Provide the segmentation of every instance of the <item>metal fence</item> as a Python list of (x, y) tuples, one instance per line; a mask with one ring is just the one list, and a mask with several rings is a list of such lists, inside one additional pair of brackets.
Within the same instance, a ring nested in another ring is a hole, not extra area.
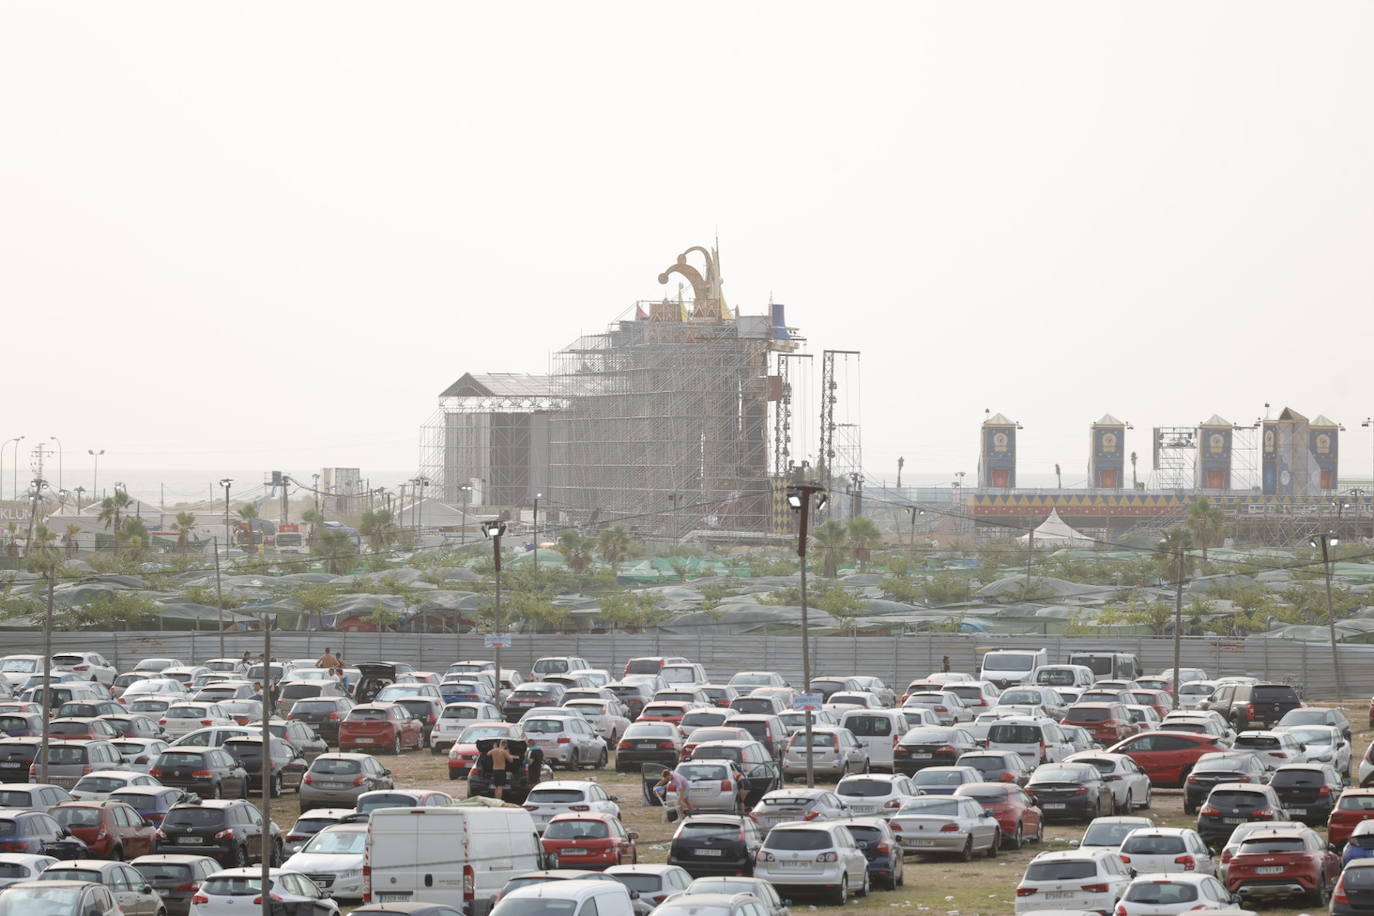
[[(1071, 652), (1095, 649), (1136, 653), (1146, 672), (1158, 672), (1174, 664), (1171, 638), (1007, 637), (950, 634), (891, 637), (821, 637), (810, 640), (813, 674), (858, 674), (880, 676), (892, 687), (941, 669), (942, 657), (949, 656), (952, 670), (976, 672), (979, 658), (989, 649), (1046, 648), (1051, 662), (1063, 661)], [(513, 647), (503, 650), (503, 665), (528, 671), (537, 658), (548, 655), (578, 655), (617, 674), (628, 657), (648, 655), (682, 655), (704, 664), (713, 680), (724, 681), (741, 670), (775, 670), (794, 684), (801, 683), (801, 638), (793, 636), (659, 635), (651, 634), (516, 635)], [(1247, 675), (1294, 684), (1308, 698), (1334, 699), (1337, 693), (1330, 646), (1282, 640), (1191, 637), (1182, 640), (1182, 665), (1205, 668), (1212, 676)], [(301, 633), (273, 632), (272, 646), (276, 658), (318, 658), (328, 646), (351, 662), (386, 659), (409, 662), (422, 670), (444, 670), (453, 660), (491, 657), (480, 635), (321, 632)], [(169, 656), (189, 661), (262, 652), (262, 634), (225, 634), (222, 654), (219, 634), (190, 631), (103, 633), (81, 631), (54, 633), (53, 650), (100, 650), (121, 671), (148, 656)], [(1340, 645), (1344, 699), (1374, 695), (1374, 645)], [(0, 654), (41, 653), (42, 633), (25, 631), (5, 633)]]

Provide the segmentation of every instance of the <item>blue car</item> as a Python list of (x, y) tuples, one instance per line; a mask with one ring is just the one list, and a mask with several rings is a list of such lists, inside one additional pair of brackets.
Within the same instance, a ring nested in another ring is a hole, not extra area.
[(41, 735), (42, 727), (42, 716), (31, 713), (6, 713), (0, 716), (0, 732), (7, 737), (32, 737)]
[(1356, 859), (1374, 857), (1374, 820), (1366, 820), (1357, 824), (1346, 843), (1342, 856), (1342, 866)]
[(904, 883), (902, 848), (885, 819), (873, 817), (858, 817), (838, 821), (847, 828), (857, 844), (862, 848), (867, 859), (871, 886), (878, 889), (894, 890)]

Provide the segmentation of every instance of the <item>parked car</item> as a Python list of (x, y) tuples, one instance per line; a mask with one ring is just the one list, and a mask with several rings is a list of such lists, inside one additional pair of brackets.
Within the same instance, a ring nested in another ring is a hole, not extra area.
[(101, 801), (107, 799), (111, 793), (132, 786), (144, 786), (155, 787), (161, 784), (158, 780), (145, 773), (127, 770), (98, 770), (81, 777), (74, 786), (70, 793), (72, 799), (78, 801)]
[(1118, 853), (1123, 862), (1141, 874), (1192, 872), (1215, 875), (1215, 868), (1210, 850), (1197, 831), (1187, 828), (1156, 827), (1136, 830), (1125, 838)]
[(117, 672), (113, 666), (98, 652), (64, 652), (52, 655), (51, 666), (69, 669), (85, 679), (108, 685), (112, 682)]
[(541, 717), (528, 719), (522, 722), (527, 743), (539, 747), (550, 765), (570, 769), (576, 769), (586, 766), (596, 770), (606, 766), (608, 755), (606, 744), (587, 721), (579, 715), (563, 717)]
[(354, 705), (352, 700), (342, 695), (299, 699), (289, 709), (286, 718), (307, 725), (322, 739), (326, 746), (338, 746), (340, 724)]
[(693, 876), (752, 874), (756, 855), (762, 844), (763, 832), (750, 817), (719, 814), (689, 816), (679, 824), (670, 842), (667, 859), (668, 864), (681, 866)]
[[(706, 684), (698, 686), (707, 696), (713, 705), (719, 708), (728, 708), (732, 700), (741, 694), (736, 688), (727, 684)], [(633, 711), (627, 711), (626, 716), (633, 718), (637, 713)]]
[(84, 842), (92, 856), (119, 860), (152, 852), (155, 846), (157, 828), (149, 823), (131, 806), (119, 801), (73, 801), (55, 807), (49, 812), (57, 823)]
[(1115, 853), (1129, 834), (1137, 829), (1154, 827), (1152, 818), (1140, 816), (1108, 816), (1093, 819), (1088, 825), (1078, 843), (1080, 849), (1108, 849)]
[(912, 729), (901, 737), (894, 751), (894, 771), (910, 776), (927, 766), (952, 765), (963, 754), (979, 750), (980, 746), (968, 732), (959, 728), (926, 726)]
[(1205, 754), (1197, 760), (1185, 780), (1183, 809), (1185, 814), (1191, 815), (1197, 812), (1214, 786), (1221, 783), (1264, 783), (1268, 781), (1270, 772), (1254, 753), (1243, 751), (1224, 751)]
[(822, 892), (834, 905), (846, 905), (850, 894), (867, 895), (870, 885), (867, 857), (846, 826), (838, 822), (785, 823), (770, 830), (756, 857), (754, 876), (767, 880), (782, 892)]
[(1060, 761), (1072, 752), (1071, 746), (1056, 722), (1048, 718), (1012, 717), (995, 722), (990, 726), (985, 744), (987, 750), (1005, 750), (1018, 752), (1031, 765)]
[(1079, 849), (1043, 852), (1031, 860), (1016, 888), (1015, 913), (1022, 914), (1046, 911), (1113, 913), (1120, 898), (1131, 881), (1131, 873), (1111, 849)]
[[(47, 781), (70, 790), (81, 777), (94, 770), (117, 769), (122, 765), (122, 756), (112, 743), (106, 740), (54, 740), (49, 742), (48, 753)], [(32, 781), (41, 777), (42, 767), (36, 755), (29, 768), (29, 777)]]
[(1152, 785), (1159, 786), (1167, 785), (1174, 786), (1182, 785), (1197, 760), (1205, 754), (1225, 749), (1214, 736), (1162, 731), (1141, 733), (1106, 749), (1112, 753), (1123, 754), (1135, 760), (1150, 778)]
[(92, 740), (109, 741), (120, 737), (120, 732), (108, 722), (94, 717), (53, 718), (49, 724), (50, 735), (53, 739), (74, 741), (79, 740)]
[(152, 764), (148, 774), (166, 786), (181, 788), (205, 798), (246, 797), (248, 792), (248, 775), (244, 768), (229, 754), (221, 748), (180, 747), (172, 746), (160, 754)]
[(137, 739), (150, 739), (165, 740), (165, 735), (161, 728), (154, 719), (136, 713), (122, 712), (118, 714), (102, 715), (101, 719), (109, 723), (116, 731), (119, 737)]
[(605, 873), (625, 886), (631, 893), (637, 903), (641, 903), (650, 908), (656, 907), (672, 896), (687, 893), (692, 880), (691, 874), (678, 865), (648, 864), (627, 864), (610, 866)]
[(1097, 742), (1109, 747), (1141, 731), (1132, 721), (1129, 711), (1124, 705), (1116, 703), (1080, 702), (1070, 707), (1063, 718), (1063, 723), (1080, 727), (1088, 731)]
[(1198, 814), (1197, 830), (1209, 844), (1219, 846), (1231, 833), (1235, 825), (1250, 821), (1272, 821), (1287, 820), (1288, 816), (1274, 789), (1268, 786), (1246, 783), (1222, 783), (1213, 787)]
[[(624, 708), (620, 701), (613, 699), (575, 699), (571, 701), (565, 701), (565, 707), (579, 713), (587, 722), (602, 741), (606, 748), (614, 747), (631, 723), (623, 713)], [(719, 717), (720, 713), (710, 712), (711, 717)], [(684, 732), (690, 730), (684, 726)]]
[(1119, 916), (1170, 916), (1192, 910), (1214, 911), (1231, 908), (1238, 900), (1215, 878), (1208, 875), (1181, 873), (1169, 874), (1142, 874), (1133, 879), (1124, 892), (1114, 912)]
[(1301, 706), (1301, 701), (1294, 687), (1284, 684), (1252, 683), (1223, 683), (1217, 687), (1209, 698), (1200, 704), (1201, 708), (1217, 711), (1232, 724), (1237, 732), (1255, 728), (1267, 729), (1277, 724), (1286, 713)]
[(93, 859), (82, 859), (59, 863), (46, 869), (39, 877), (39, 882), (88, 882), (103, 886), (113, 895), (120, 911), (126, 916), (157, 916), (165, 912), (160, 897), (133, 867), (122, 862), (112, 862)]
[(648, 764), (671, 767), (678, 761), (685, 739), (681, 729), (671, 722), (632, 722), (618, 743), (615, 765), (616, 772), (638, 771), (641, 766)]
[(1374, 817), (1374, 789), (1360, 788), (1349, 788), (1342, 792), (1328, 819), (1328, 840), (1338, 847), (1345, 843), (1356, 824)]
[(1275, 770), (1269, 780), (1270, 787), (1275, 791), (1289, 818), (1314, 827), (1325, 825), (1336, 802), (1345, 787), (1340, 773), (1327, 764), (1306, 763), (1284, 765)]
[(337, 900), (362, 900), (364, 892), (365, 849), (368, 832), (367, 823), (331, 825), (315, 834), (301, 849), (290, 856), (283, 864), (283, 870), (296, 871), (309, 877), (322, 892)]
[(791, 916), (787, 905), (772, 884), (762, 879), (739, 875), (721, 876), (722, 877), (708, 876), (695, 878), (687, 888), (687, 894), (749, 894), (762, 909), (762, 916)]
[(1236, 825), (1230, 836), (1220, 850), (1220, 855), (1214, 858), (1218, 878), (1225, 884), (1227, 879), (1229, 865), (1239, 850), (1241, 843), (1249, 837), (1260, 835), (1270, 835), (1293, 829), (1301, 829), (1305, 826), (1295, 821), (1280, 821), (1274, 822), (1254, 821)]
[(403, 750), (420, 748), (423, 742), (423, 727), (405, 708), (393, 703), (367, 703), (355, 706), (349, 711), (339, 726), (339, 746), (341, 751), (359, 749), (368, 751), (386, 749), (398, 756)]
[(602, 812), (570, 812), (555, 816), (546, 823), (541, 839), (541, 846), (551, 861), (563, 866), (572, 866), (587, 869), (603, 869), (613, 865), (631, 865), (637, 862), (636, 833), (625, 829), (616, 815)]
[(868, 753), (847, 728), (838, 727), (811, 730), (811, 743), (808, 751), (805, 731), (794, 733), (788, 739), (782, 761), (784, 776), (804, 775), (807, 771), (809, 757), (813, 773), (842, 777), (855, 773), (867, 773), (870, 768)]
[(820, 788), (784, 788), (765, 793), (750, 813), (751, 818), (763, 828), (770, 829), (784, 822), (796, 820), (829, 820), (852, 816), (852, 812), (844, 801), (831, 790)]
[(857, 817), (891, 817), (906, 802), (918, 794), (911, 777), (900, 774), (859, 774), (842, 777), (834, 791), (849, 807), (852, 814)]
[[(270, 797), (279, 797), (286, 790), (299, 790), (308, 766), (307, 761), (294, 746), (281, 738), (270, 737), (270, 773), (268, 786)], [(228, 739), (222, 747), (246, 772), (249, 791), (261, 794), (263, 790), (262, 738), (242, 736)]]
[(162, 852), (193, 849), (195, 853), (209, 856), (232, 867), (261, 861), (265, 845), (271, 862), (279, 864), (283, 857), (283, 844), (280, 832), (275, 822), (264, 822), (257, 806), (243, 799), (209, 799), (202, 801), (176, 805), (168, 812), (159, 829), (157, 837), (157, 850)]
[(1113, 790), (1096, 767), (1088, 763), (1050, 763), (1042, 765), (1035, 770), (1025, 788), (1041, 808), (1047, 818), (1076, 818), (1088, 821), (1096, 817), (1116, 813)]
[(959, 756), (955, 762), (959, 766), (971, 766), (979, 771), (984, 782), (1008, 782), (1024, 786), (1033, 770), (1018, 753), (1007, 751), (972, 751)]
[(905, 852), (916, 854), (957, 854), (962, 861), (969, 861), (977, 852), (984, 852), (990, 857), (998, 855), (1001, 829), (997, 819), (975, 799), (956, 795), (919, 797), (906, 803), (889, 821)]
[[(739, 809), (739, 796), (745, 778), (734, 761), (701, 759), (688, 761), (678, 765), (675, 772), (688, 781), (688, 794), (692, 812), (722, 811), (735, 814)], [(674, 787), (670, 784), (664, 800), (667, 807), (676, 807), (681, 801)]]
[(147, 854), (136, 858), (129, 862), (160, 897), (168, 916), (186, 916), (189, 910), (191, 899), (205, 880), (221, 868), (215, 860), (207, 856), (175, 854)]
[(617, 797), (608, 794), (603, 786), (593, 781), (561, 780), (543, 782), (530, 789), (523, 806), (530, 812), (537, 830), (542, 831), (552, 819), (562, 814), (579, 814), (587, 812), (611, 815), (619, 819), (620, 812)]
[(566, 689), (561, 685), (529, 680), (502, 697), (502, 710), (504, 718), (508, 721), (518, 721), (525, 712), (536, 706), (559, 706)]
[(38, 783), (7, 783), (0, 786), (0, 809), (10, 809), (44, 811), (49, 811), (55, 806), (72, 800), (70, 793), (64, 788), (52, 784)]
[(107, 801), (129, 804), (144, 820), (157, 827), (172, 807), (191, 798), (181, 789), (159, 786), (130, 786), (112, 792)]
[(311, 762), (298, 790), (299, 807), (302, 814), (314, 808), (354, 807), (358, 797), (366, 792), (394, 787), (392, 773), (370, 754), (350, 753), (331, 753), (321, 755)]
[(59, 861), (52, 856), (23, 853), (0, 853), (0, 890), (21, 882), (35, 880), (46, 867)]
[[(223, 916), (236, 913), (250, 914), (257, 905), (252, 901), (261, 899), (263, 891), (260, 868), (229, 868), (212, 875), (204, 881), (199, 892), (193, 897), (188, 916)], [(316, 916), (340, 916), (337, 902), (328, 896), (306, 875), (279, 868), (269, 870), (267, 893), (282, 905), (283, 911), (289, 913), (312, 913)]]
[(1129, 813), (1138, 808), (1147, 808), (1151, 806), (1152, 794), (1149, 777), (1133, 759), (1124, 755), (1090, 751), (1076, 753), (1066, 758), (1065, 763), (1084, 763), (1094, 766), (1108, 784), (1113, 796), (1115, 813)]
[(730, 719), (730, 726), (745, 730), (757, 741), (766, 747), (775, 760), (781, 762), (788, 742), (788, 732), (786, 727), (778, 716), (773, 714), (740, 714)]
[(1044, 837), (1044, 815), (1034, 798), (1021, 787), (1010, 783), (975, 782), (959, 786), (954, 792), (955, 796), (972, 798), (996, 819), (1002, 832), (1001, 844), (1004, 848), (1019, 850), (1025, 842), (1042, 842)]
[(1253, 730), (1244, 732), (1237, 736), (1233, 744), (1233, 749), (1253, 752), (1271, 771), (1288, 763), (1305, 762), (1306, 758), (1304, 749), (1292, 735), (1286, 732)]
[(1340, 859), (1313, 830), (1302, 827), (1290, 830), (1258, 833), (1244, 839), (1227, 867), (1226, 887), (1245, 902), (1293, 897), (1303, 897), (1305, 903), (1318, 908), (1325, 907), (1341, 870)]
[(352, 822), (353, 816), (357, 814), (356, 809), (344, 808), (315, 808), (300, 815), (284, 837), (284, 852), (289, 855), (299, 852), (310, 839), (320, 831), (332, 825)]
[(0, 809), (0, 852), (48, 856), (62, 860), (84, 858), (88, 853), (85, 843), (71, 834), (46, 812), (29, 810)]

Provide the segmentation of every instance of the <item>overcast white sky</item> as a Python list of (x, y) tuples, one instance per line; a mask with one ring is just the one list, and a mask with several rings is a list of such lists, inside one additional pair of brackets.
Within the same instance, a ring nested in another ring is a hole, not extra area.
[(719, 233), (729, 302), (758, 313), (773, 292), (814, 348), (862, 349), (865, 462), (872, 476), (891, 476), (901, 454), (909, 474), (975, 471), (976, 429), (986, 407), (1023, 421), (1021, 472), (1084, 476), (1089, 422), (1107, 411), (1136, 424), (1126, 446), (1148, 453), (1147, 426), (1196, 423), (1214, 412), (1249, 423), (1268, 401), (1344, 421), (1343, 475), (1370, 476), (1369, 348), (1374, 330), (1374, 5), (1366, 2), (656, 3), (40, 3), (0, 5), (0, 297), (7, 330), (0, 438), (61, 436), (70, 456), (104, 446), (109, 467), (412, 467), (418, 434), (439, 390), (464, 371), (545, 370), (548, 352), (662, 290), (655, 277), (681, 249)]

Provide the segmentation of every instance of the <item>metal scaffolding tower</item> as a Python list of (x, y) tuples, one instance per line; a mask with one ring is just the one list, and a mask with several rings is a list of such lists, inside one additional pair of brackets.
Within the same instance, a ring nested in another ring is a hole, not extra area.
[(836, 501), (833, 511), (838, 519), (843, 520), (862, 514), (862, 496), (863, 482), (860, 413), (859, 350), (826, 350), (822, 354), (820, 445), (818, 460), (818, 480), (835, 494), (846, 494), (848, 499)]

